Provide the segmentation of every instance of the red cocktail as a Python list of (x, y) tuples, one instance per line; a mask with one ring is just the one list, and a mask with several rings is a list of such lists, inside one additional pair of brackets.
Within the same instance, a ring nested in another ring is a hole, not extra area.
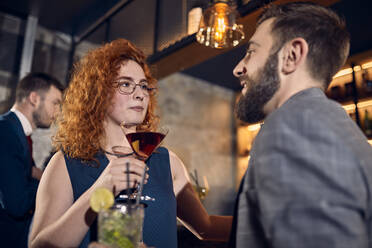
[(165, 134), (158, 132), (134, 132), (136, 133), (132, 133), (126, 134), (127, 139), (133, 150), (138, 157), (143, 160), (146, 160), (159, 145), (164, 138), (166, 134)]

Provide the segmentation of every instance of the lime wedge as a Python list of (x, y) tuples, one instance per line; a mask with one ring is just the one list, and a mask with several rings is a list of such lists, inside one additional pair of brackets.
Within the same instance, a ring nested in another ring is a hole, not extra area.
[(121, 248), (134, 248), (134, 246), (132, 242), (126, 237), (120, 237), (117, 242), (118, 246)]
[(90, 199), (90, 206), (94, 211), (98, 213), (99, 211), (110, 208), (114, 203), (114, 196), (112, 192), (106, 188), (97, 188), (93, 193)]

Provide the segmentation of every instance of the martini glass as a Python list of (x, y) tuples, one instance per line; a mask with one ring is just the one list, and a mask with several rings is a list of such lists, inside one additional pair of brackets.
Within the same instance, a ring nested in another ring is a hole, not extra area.
[[(128, 133), (123, 122), (120, 126), (125, 134), (128, 141), (136, 157), (137, 158), (145, 162), (160, 145), (167, 134), (168, 133), (168, 129), (164, 127), (160, 128), (156, 132), (152, 131), (140, 131)], [(140, 200), (156, 200), (148, 196), (142, 196), (142, 189), (143, 189), (145, 173), (147, 169), (147, 165), (143, 174), (142, 175), (141, 182), (137, 185), (137, 189), (134, 192), (134, 197), (136, 200), (137, 205)]]
[(138, 132), (130, 133), (126, 134), (126, 137), (133, 150), (137, 157), (141, 160), (146, 161), (160, 144), (166, 135), (167, 131), (152, 132), (146, 131), (140, 131)]

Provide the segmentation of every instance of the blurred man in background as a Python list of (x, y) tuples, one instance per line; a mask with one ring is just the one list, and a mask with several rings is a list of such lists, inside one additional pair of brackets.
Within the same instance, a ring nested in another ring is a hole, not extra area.
[(36, 128), (49, 128), (58, 113), (59, 113), (63, 87), (59, 81), (51, 76), (43, 73), (30, 73), (19, 82), (16, 89), (16, 102), (10, 111), (0, 116), (0, 228), (0, 243), (2, 247), (27, 247), (27, 235), (35, 204), (35, 198), (38, 185), (43, 171), (36, 167), (32, 155), (32, 146), (31, 133)]

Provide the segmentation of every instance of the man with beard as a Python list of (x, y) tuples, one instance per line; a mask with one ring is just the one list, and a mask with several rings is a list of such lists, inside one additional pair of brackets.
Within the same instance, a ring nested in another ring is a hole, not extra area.
[(33, 129), (38, 128), (49, 128), (59, 111), (62, 95), (63, 88), (60, 82), (56, 79), (44, 73), (31, 73), (22, 79), (18, 84), (16, 90), (16, 102), (10, 111), (0, 116), (0, 223), (0, 243), (2, 247), (27, 247), (27, 235), (35, 204), (35, 199), (38, 183), (42, 175), (42, 171), (36, 167), (32, 158), (32, 141), (30, 137)]
[(327, 98), (324, 93), (335, 74), (345, 62), (349, 49), (349, 37), (343, 21), (330, 9), (308, 3), (290, 3), (285, 5), (273, 6), (265, 9), (259, 19), (256, 31), (248, 43), (247, 53), (235, 68), (233, 73), (240, 81), (243, 87), (242, 96), (237, 105), (237, 117), (249, 124), (265, 120), (251, 148), (249, 165), (239, 191), (231, 236), (231, 247), (272, 247), (276, 248), (331, 247), (370, 247), (372, 219), (372, 151), (364, 135), (339, 104)]

